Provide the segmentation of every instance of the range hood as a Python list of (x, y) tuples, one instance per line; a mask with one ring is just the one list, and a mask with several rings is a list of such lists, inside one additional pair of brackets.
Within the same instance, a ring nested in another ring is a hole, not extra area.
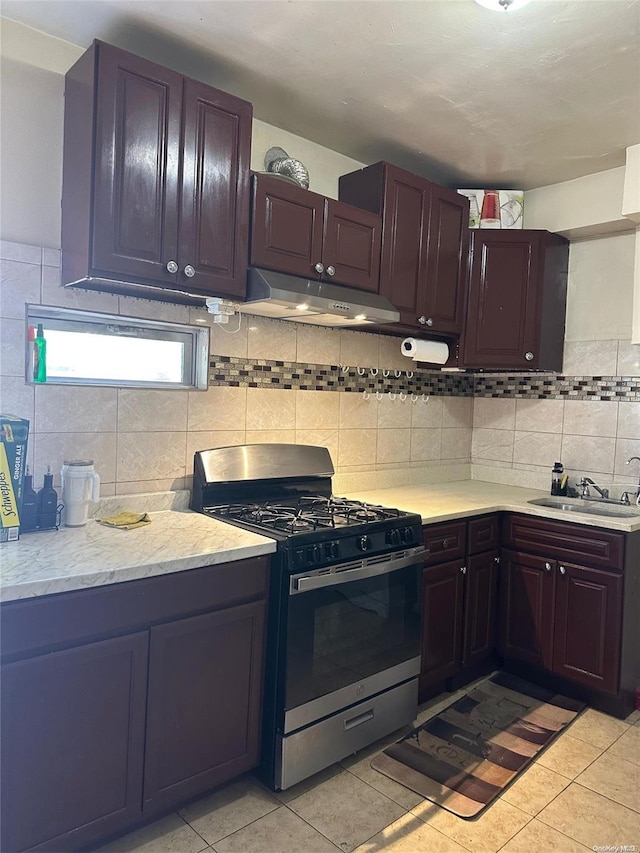
[(321, 326), (353, 326), (394, 323), (399, 321), (399, 313), (387, 299), (377, 294), (331, 283), (322, 282), (257, 268), (250, 268), (248, 272), (246, 301), (236, 306), (239, 312)]

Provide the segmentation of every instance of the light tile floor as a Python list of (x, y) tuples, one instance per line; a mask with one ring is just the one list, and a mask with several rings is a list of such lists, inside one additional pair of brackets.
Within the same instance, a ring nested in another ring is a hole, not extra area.
[[(623, 722), (588, 708), (569, 728), (480, 818), (470, 821), (458, 818), (370, 768), (371, 757), (404, 734), (400, 731), (287, 791), (275, 793), (264, 788), (251, 774), (171, 815), (100, 848), (103, 853), (279, 853), (381, 853), (498, 853), (527, 853), (552, 849), (561, 853), (584, 853), (596, 850), (640, 853), (640, 711), (635, 712)], [(468, 690), (470, 686), (421, 707), (418, 723), (434, 715)]]

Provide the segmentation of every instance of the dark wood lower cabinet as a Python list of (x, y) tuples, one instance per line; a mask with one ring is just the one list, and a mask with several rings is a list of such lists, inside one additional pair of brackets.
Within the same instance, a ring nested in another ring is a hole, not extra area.
[(422, 658), (419, 690), (421, 699), (427, 698), (440, 688), (452, 689), (482, 674), (495, 658), (497, 622), (497, 598), (499, 559), (497, 547), (499, 535), (499, 516), (493, 513), (470, 520), (427, 525), (423, 529), (424, 542), (429, 550), (422, 579), (423, 632), (422, 643)]
[(258, 765), (266, 601), (268, 585), (268, 557), (260, 557), (129, 582), (5, 603), (0, 607), (1, 675), (0, 790), (2, 826), (0, 836), (1, 853), (24, 851), (83, 851)]
[(501, 624), (500, 651), (508, 668), (560, 692), (565, 692), (617, 716), (624, 717), (635, 707), (635, 694), (640, 681), (640, 621), (637, 616), (640, 587), (640, 531), (626, 534), (611, 530), (515, 514), (507, 516), (504, 526), (501, 574), (500, 618)]
[(6, 664), (1, 667), (2, 691), (1, 697), (2, 849), (5, 853), (24, 850), (75, 851), (140, 819), (146, 695), (148, 636), (146, 632), (105, 640)]
[(492, 656), (496, 647), (497, 621), (497, 589), (499, 562), (497, 550), (487, 552), (467, 557), (467, 565), (464, 616), (464, 626), (462, 660), (463, 666), (471, 666), (481, 662)]
[(501, 621), (500, 651), (505, 657), (519, 660), (532, 665), (547, 668), (552, 667), (555, 587), (555, 562), (546, 560), (542, 557), (503, 550), (501, 556), (501, 590), (500, 599)]
[(151, 628), (147, 731), (144, 788), (144, 811), (150, 813), (164, 810), (202, 791), (255, 767), (258, 761), (259, 727), (261, 716), (261, 681), (264, 622), (264, 607), (262, 601), (248, 604)]
[(622, 604), (623, 576), (605, 571), (564, 563), (559, 565), (556, 590), (556, 613), (554, 639), (553, 672), (599, 690), (614, 692), (618, 689), (620, 665), (620, 627), (622, 619)]
[(457, 560), (440, 565), (424, 569), (422, 582), (423, 626), (422, 657), (420, 680), (421, 688), (441, 681), (455, 674), (461, 666), (462, 636), (464, 561)]

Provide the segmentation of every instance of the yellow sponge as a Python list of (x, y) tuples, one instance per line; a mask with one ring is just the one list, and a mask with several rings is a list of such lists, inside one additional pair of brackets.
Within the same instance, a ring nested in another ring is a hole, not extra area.
[(134, 529), (151, 523), (151, 519), (148, 513), (137, 513), (128, 511), (124, 511), (112, 516), (96, 519), (100, 523), (106, 526), (127, 530)]

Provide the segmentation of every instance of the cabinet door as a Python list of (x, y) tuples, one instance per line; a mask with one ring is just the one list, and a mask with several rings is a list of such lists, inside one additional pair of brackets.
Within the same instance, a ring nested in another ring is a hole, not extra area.
[[(184, 90), (184, 137), (180, 232), (178, 258), (180, 270), (178, 280), (180, 285), (200, 293), (226, 295), (241, 299), (245, 296), (249, 221), (249, 169), (252, 109), (249, 103), (187, 78)], [(191, 276), (184, 274), (190, 265), (196, 273)]]
[(259, 601), (151, 628), (146, 751), (145, 756), (144, 811), (150, 813), (161, 811), (258, 765), (264, 638), (264, 601)]
[(385, 165), (383, 232), (380, 278), (380, 291), (399, 311), (401, 324), (417, 327), (417, 319), (423, 312), (423, 294), (427, 271), (428, 230), (431, 195), (431, 184), (427, 181), (395, 167)]
[(145, 632), (58, 651), (1, 666), (2, 684), (2, 850), (78, 850), (140, 819), (141, 812), (148, 636)]
[(623, 579), (621, 575), (561, 562), (558, 566), (556, 590), (556, 611), (554, 643), (553, 669), (558, 674), (591, 687), (610, 692), (617, 692), (619, 682)]
[(496, 649), (497, 609), (498, 550), (467, 557), (464, 617), (463, 664), (466, 666), (478, 663), (490, 657)]
[(432, 184), (428, 236), (427, 272), (423, 285), (423, 301), (420, 314), (432, 321), (428, 327), (430, 331), (457, 334), (461, 333), (465, 305), (469, 236), (469, 200), (457, 192)]
[(464, 563), (461, 559), (437, 566), (424, 569), (422, 579), (422, 618), (423, 622), (422, 641), (422, 658), (420, 678), (421, 689), (447, 678), (459, 670), (461, 663), (462, 640)]
[(540, 249), (542, 232), (520, 231), (471, 231), (471, 264), (467, 316), (463, 354), (464, 366), (530, 368), (538, 367), (538, 344), (540, 332), (540, 309), (542, 284), (540, 276)]
[(556, 565), (554, 561), (518, 552), (503, 551), (501, 556), (500, 573), (501, 651), (505, 658), (516, 659), (543, 668), (551, 669), (553, 656), (554, 606), (555, 597)]
[[(326, 199), (324, 227), (323, 254), (323, 264), (326, 269), (322, 278), (377, 293), (379, 287), (380, 254), (381, 244), (381, 218), (372, 213), (331, 199)], [(332, 266), (336, 273), (332, 276), (326, 272)]]
[(161, 285), (175, 283), (177, 277), (165, 268), (170, 260), (177, 261), (177, 247), (182, 94), (183, 76), (105, 44), (99, 44), (96, 103), (94, 193), (91, 264), (93, 275), (105, 274), (135, 281), (140, 279)]
[(252, 214), (251, 265), (318, 279), (320, 274), (315, 270), (315, 265), (321, 263), (323, 231), (324, 197), (278, 179), (261, 175), (254, 176)]

